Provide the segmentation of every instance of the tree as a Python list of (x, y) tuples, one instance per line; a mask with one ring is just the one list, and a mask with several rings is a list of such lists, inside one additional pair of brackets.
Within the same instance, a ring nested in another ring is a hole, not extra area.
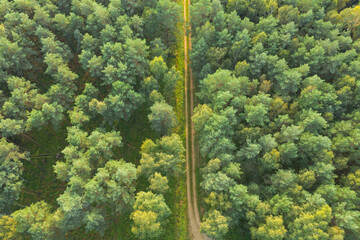
[(280, 137), (279, 135), (279, 140), (282, 142), (294, 142), (299, 139), (300, 136), (303, 131), (299, 126), (297, 126), (291, 125), (286, 127), (284, 124), (281, 128)]
[(169, 130), (176, 126), (177, 122), (177, 120), (174, 112), (172, 106), (164, 102), (155, 102), (151, 108), (150, 107), (151, 112), (148, 116), (152, 128), (161, 135), (165, 135), (169, 133)]
[[(126, 209), (133, 204), (134, 198), (136, 174), (136, 169), (134, 165), (130, 163), (125, 163), (123, 160), (117, 161), (112, 160), (107, 162), (104, 168), (98, 168), (97, 173), (85, 186), (85, 199), (87, 204), (95, 204), (107, 206), (114, 206), (115, 211), (119, 213), (122, 212), (126, 212)], [(98, 218), (94, 214), (93, 212), (93, 217)]]
[(78, 75), (72, 72), (66, 64), (65, 60), (64, 60), (60, 54), (56, 53), (46, 53), (46, 55), (44, 61), (47, 65), (48, 66), (45, 73), (49, 74), (50, 75), (56, 79), (58, 83), (62, 84), (64, 87), (69, 88), (73, 88), (70, 90), (75, 90), (76, 86), (74, 85), (74, 81), (77, 79)]
[(67, 87), (62, 84), (53, 84), (55, 85), (51, 85), (51, 86), (47, 92), (46, 96), (48, 96), (50, 100), (50, 102), (57, 103), (62, 106), (66, 108), (69, 108), (69, 100), (72, 98), (69, 96), (73, 96), (74, 92), (74, 88), (71, 88), (71, 89)]
[(205, 126), (206, 122), (210, 119), (213, 113), (213, 111), (208, 105), (204, 104), (205, 105), (199, 105), (195, 108), (194, 112), (193, 119), (195, 130), (201, 132), (201, 131)]
[(162, 233), (161, 225), (157, 220), (157, 214), (151, 211), (144, 211), (138, 210), (133, 212), (131, 217), (134, 222), (134, 226), (130, 229), (136, 237), (140, 239), (150, 239), (159, 237)]
[(84, 221), (86, 224), (85, 229), (88, 231), (95, 231), (99, 232), (102, 236), (104, 233), (105, 228), (106, 230), (106, 224), (105, 219), (101, 214), (100, 215), (98, 210), (93, 210), (86, 214)]
[(16, 220), (7, 215), (3, 215), (0, 219), (0, 226), (1, 228), (0, 233), (0, 237), (5, 240), (15, 240), (20, 239), (19, 236), (16, 231), (16, 227), (17, 223)]
[(262, 104), (261, 103), (259, 104), (254, 106), (250, 105), (246, 105), (245, 108), (245, 113), (247, 114), (247, 118), (246, 119), (250, 126), (264, 126), (269, 120), (267, 115), (268, 113), (268, 108)]
[(359, 169), (354, 172), (347, 175), (345, 181), (347, 186), (349, 186), (353, 189), (359, 189), (360, 185), (360, 169)]
[(198, 78), (203, 78), (207, 75), (205, 74), (201, 74), (204, 67), (207, 63), (207, 59), (206, 54), (205, 54), (209, 46), (207, 44), (204, 38), (203, 37), (196, 41), (194, 41), (192, 50), (190, 53), (191, 65), (192, 69), (194, 69), (195, 76), (200, 77)]
[(191, 5), (190, 7), (191, 23), (193, 27), (195, 30), (199, 27), (205, 24), (207, 20), (212, 20), (214, 16), (214, 14), (213, 10), (211, 6), (211, 2), (208, 0), (200, 0)]
[(250, 140), (246, 140), (246, 144), (238, 153), (239, 157), (242, 159), (253, 160), (260, 154), (261, 150), (261, 145), (257, 143), (254, 143)]
[(294, 206), (293, 199), (285, 194), (283, 195), (276, 194), (271, 200), (270, 198), (269, 204), (270, 204), (272, 208), (271, 211), (273, 215), (280, 215), (287, 216), (287, 214), (289, 214)]
[(231, 72), (227, 70), (218, 70), (217, 72), (209, 76), (203, 80), (200, 84), (200, 88), (201, 90), (199, 94), (200, 99), (205, 103), (213, 102), (213, 96), (220, 92), (224, 91), (228, 91), (235, 96), (247, 95), (249, 92), (249, 87), (250, 83), (248, 77), (241, 77), (237, 78), (233, 76)]
[(262, 164), (262, 168), (263, 167), (267, 169), (278, 169), (281, 165), (279, 164), (280, 160), (280, 152), (276, 149), (271, 150), (273, 151), (267, 152), (266, 152), (262, 158), (260, 160)]
[(235, 185), (236, 186), (231, 187), (229, 192), (231, 203), (233, 204), (233, 208), (236, 212), (241, 214), (240, 217), (245, 217), (245, 214), (248, 209), (252, 210), (262, 201), (260, 201), (258, 196), (250, 194), (247, 187), (243, 185), (239, 184)]
[(300, 138), (299, 149), (300, 156), (305, 160), (315, 159), (314, 158), (314, 156), (316, 156), (320, 153), (324, 153), (324, 151), (329, 150), (331, 146), (331, 141), (328, 137), (322, 136), (317, 136), (313, 134), (307, 133), (303, 133)]
[[(108, 161), (104, 168), (99, 168), (97, 174), (84, 186), (85, 192), (84, 196), (82, 196), (84, 204), (80, 214), (84, 217), (83, 221), (86, 225), (85, 228), (89, 231), (96, 231), (102, 234), (106, 228), (106, 224), (105, 220), (106, 214), (102, 209), (103, 207), (110, 206), (115, 206), (116, 213), (124, 212), (134, 203), (134, 182), (136, 178), (136, 170), (132, 164), (119, 161)], [(90, 205), (93, 206), (97, 206), (97, 208), (88, 209), (85, 207)], [(74, 178), (70, 179), (70, 184), (75, 185)], [(65, 217), (71, 217), (70, 213), (66, 211), (65, 213)], [(68, 201), (66, 198), (66, 202), (63, 202), (64, 205)], [(85, 216), (81, 213), (85, 211)]]
[(87, 67), (89, 70), (90, 75), (95, 78), (100, 77), (102, 75), (103, 65), (103, 60), (101, 56), (95, 56), (95, 55), (90, 59), (89, 60), (87, 64)]
[(355, 37), (360, 35), (359, 34), (358, 26), (360, 25), (360, 22), (357, 17), (360, 11), (360, 6), (356, 6), (352, 8), (347, 8), (340, 12), (341, 20), (342, 23), (348, 28), (352, 30)]
[(82, 221), (84, 218), (84, 214), (83, 207), (84, 209), (84, 204), (81, 198), (82, 197), (75, 193), (72, 193), (69, 189), (62, 194), (62, 195), (57, 198), (57, 201), (59, 205), (59, 209), (61, 213), (62, 216), (59, 223), (58, 224), (59, 228), (66, 232), (70, 230), (76, 229), (82, 225)]
[(26, 122), (26, 129), (29, 130), (33, 129), (34, 128), (39, 128), (45, 124), (45, 119), (42, 111), (40, 111), (35, 109), (33, 110), (32, 110)]
[[(65, 232), (84, 226), (87, 231), (95, 231), (101, 234), (105, 231), (109, 217), (118, 217), (128, 211), (134, 203), (135, 197), (134, 195), (135, 191), (136, 169), (133, 164), (124, 162), (123, 160), (113, 160), (114, 156), (114, 150), (123, 145), (120, 133), (115, 131), (107, 132), (103, 129), (97, 128), (89, 134), (80, 129), (78, 126), (68, 127), (68, 133), (67, 140), (69, 144), (63, 151), (65, 162), (58, 161), (54, 168), (54, 172), (56, 173), (59, 180), (67, 182), (66, 191), (56, 199), (59, 205), (58, 211), (61, 216), (58, 225), (61, 230)], [(110, 213), (104, 210), (108, 208), (115, 210)]]
[(93, 98), (97, 98), (98, 96), (98, 89), (97, 89), (90, 83), (86, 83), (82, 94), (78, 95), (75, 99), (75, 106), (80, 109), (86, 113), (89, 113), (89, 103)]
[(285, 6), (281, 6), (278, 10), (278, 17), (280, 24), (282, 24), (284, 25), (292, 21), (295, 22), (296, 22), (299, 15), (298, 9), (297, 8), (290, 5), (283, 5)]
[[(23, 49), (18, 43), (9, 41), (7, 38), (2, 36), (0, 39), (1, 46), (0, 49), (2, 61), (0, 63), (1, 68), (0, 75), (2, 79), (6, 79), (5, 76), (11, 75), (15, 75), (20, 74), (25, 70), (29, 69), (31, 66), (27, 59), (25, 58), (27, 57), (23, 50)], [(18, 14), (15, 18), (19, 18)]]
[(156, 2), (156, 7), (153, 9), (151, 9), (146, 12), (145, 23), (144, 30), (145, 28), (145, 35), (153, 39), (160, 37), (165, 44), (169, 47), (173, 44), (176, 39), (173, 33), (177, 32), (176, 28), (177, 24), (181, 19), (181, 7), (177, 4), (171, 1), (167, 0), (161, 0)]
[(22, 120), (16, 120), (8, 118), (4, 119), (1, 119), (0, 122), (0, 131), (3, 137), (10, 137), (18, 134), (23, 133), (24, 129), (24, 121)]
[(166, 64), (161, 56), (157, 57), (155, 57), (150, 63), (150, 71), (157, 81), (158, 80), (159, 82), (163, 82), (164, 76), (165, 74), (168, 70), (168, 68)]
[(244, 76), (246, 76), (248, 73), (250, 65), (245, 61), (247, 60), (242, 61), (237, 63), (236, 63), (235, 67), (234, 72), (237, 77)]
[(131, 215), (131, 219), (135, 222), (131, 230), (137, 237), (141, 239), (154, 238), (160, 236), (164, 230), (164, 226), (167, 222), (167, 217), (171, 214), (170, 210), (166, 204), (163, 195), (157, 195), (150, 192), (139, 192), (136, 197), (136, 201), (134, 205), (134, 211)]
[(3, 104), (2, 109), (2, 114), (8, 117), (19, 119), (26, 119), (27, 111), (33, 108), (39, 108), (47, 100), (45, 96), (39, 94), (34, 84), (32, 84), (28, 81), (23, 78), (13, 77), (9, 77), (7, 80), (7, 84), (10, 91), (11, 91), (10, 96)]
[(206, 175), (203, 176), (203, 180), (200, 185), (205, 191), (209, 192), (209, 193), (213, 191), (216, 192), (228, 192), (231, 187), (235, 185), (235, 181), (224, 173), (220, 171), (219, 171), (215, 173), (210, 173)]
[(110, 93), (104, 100), (105, 105), (106, 107), (104, 111), (99, 113), (104, 116), (104, 120), (111, 123), (118, 119), (129, 120), (132, 114), (135, 110), (144, 100), (142, 96), (138, 93), (134, 91), (131, 85), (118, 81), (112, 84), (112, 89)]
[(146, 77), (141, 83), (141, 90), (140, 88), (141, 93), (145, 96), (149, 96), (153, 91), (159, 91), (159, 84), (157, 80), (153, 77)]
[(249, 6), (249, 2), (245, 0), (229, 0), (226, 6), (227, 6), (228, 13), (229, 12), (236, 11), (238, 15), (243, 16), (246, 14), (246, 10), (247, 11)]
[(287, 231), (284, 226), (282, 216), (273, 216), (271, 215), (266, 217), (266, 223), (264, 224), (260, 224), (259, 228), (255, 229), (256, 228), (252, 228), (252, 234), (255, 239), (262, 239), (266, 240), (275, 239), (284, 239)]
[(11, 217), (16, 220), (17, 224), (16, 230), (18, 234), (19, 234), (23, 237), (30, 237), (34, 239), (63, 239), (63, 235), (58, 232), (56, 226), (56, 221), (51, 212), (51, 208), (48, 204), (43, 201), (40, 201), (25, 208), (17, 211), (12, 214)]
[[(81, 67), (85, 70), (87, 70), (88, 66), (88, 62), (94, 57), (96, 57), (94, 53), (86, 48), (84, 49), (83, 49), (79, 55), (79, 63), (83, 66)], [(84, 38), (86, 36), (85, 34)], [(86, 46), (85, 44), (84, 46)]]
[(21, 176), (23, 172), (23, 165), (21, 160), (27, 160), (28, 158), (26, 153), (21, 153), (16, 145), (7, 142), (6, 138), (1, 138), (0, 145), (0, 206), (0, 210), (5, 213), (9, 213), (11, 208), (18, 199), (22, 186), (23, 181)]
[(168, 59), (169, 51), (164, 44), (160, 38), (155, 38), (154, 40), (150, 42), (151, 55), (151, 59), (155, 58), (154, 57), (160, 56), (164, 59), (165, 63)]
[(149, 139), (144, 141), (141, 147), (141, 157), (140, 164), (138, 168), (139, 173), (144, 175), (148, 177), (156, 172), (160, 173), (165, 176), (177, 175), (183, 173), (183, 164), (185, 163), (185, 159), (184, 155), (185, 151), (183, 144), (180, 138), (177, 134), (171, 134), (173, 135), (163, 137), (155, 142)]
[[(353, 117), (359, 99), (356, 81), (360, 69), (356, 55), (359, 51), (357, 21), (355, 15), (358, 5), (346, 1), (314, 2), (306, 0), (267, 1), (263, 0), (244, 1), (240, 0), (214, 1), (200, 0), (191, 6), (191, 30), (193, 45), (190, 58), (194, 75), (199, 82), (198, 100), (200, 104), (194, 111), (193, 121), (199, 144), (200, 153), (207, 163), (201, 170), (202, 181), (201, 186), (207, 195), (205, 199), (208, 209), (206, 216), (215, 209), (225, 217), (233, 231), (248, 229), (253, 234), (242, 238), (267, 239), (329, 239), (356, 238), (355, 221), (358, 212), (351, 201), (343, 200), (353, 195), (352, 191), (330, 187), (325, 191), (325, 186), (351, 186), (353, 190), (358, 191), (358, 166), (357, 150), (359, 117)], [(336, 198), (335, 190), (343, 195), (342, 200)], [(147, 158), (149, 163), (155, 162), (154, 158)], [(220, 240), (222, 236), (208, 236)], [(241, 170), (245, 174), (240, 180), (240, 176)], [(333, 203), (345, 202), (341, 206)], [(241, 164), (241, 169), (234, 164)], [(225, 5), (226, 11), (221, 10)]]
[(318, 113), (312, 110), (307, 110), (309, 111), (304, 110), (303, 111), (300, 116), (301, 122), (301, 126), (304, 130), (304, 131), (312, 133), (317, 135), (318, 134), (320, 133), (322, 129), (326, 128), (328, 125), (325, 119)]
[(148, 52), (149, 47), (146, 45), (145, 40), (135, 39), (126, 39), (124, 47), (124, 63), (127, 67), (126, 75), (128, 79), (127, 81), (131, 84), (135, 84), (137, 80), (143, 79), (145, 76), (148, 69), (149, 62), (147, 59), (149, 53)]
[(150, 184), (149, 189), (154, 192), (159, 194), (163, 194), (168, 191), (169, 188), (168, 184), (168, 180), (166, 176), (162, 176), (161, 173), (154, 172), (156, 173), (151, 177), (150, 178)]
[(322, 205), (324, 206), (319, 206), (319, 208), (313, 212), (302, 212), (293, 222), (289, 224), (289, 228), (288, 237), (292, 239), (302, 238), (305, 239), (315, 239), (313, 238), (322, 239), (329, 239), (329, 235), (327, 232), (328, 225), (330, 222), (332, 209), (327, 205)]
[(163, 79), (164, 89), (164, 94), (167, 98), (169, 100), (173, 96), (176, 86), (181, 79), (182, 81), (182, 78), (180, 74), (176, 69), (174, 66), (166, 73), (165, 74)]
[[(134, 194), (135, 190), (134, 183), (136, 179), (136, 168), (130, 163), (126, 163), (121, 160), (117, 161), (112, 160), (107, 162), (103, 168), (98, 168), (96, 174), (91, 178), (89, 166), (86, 166), (87, 162), (80, 159), (74, 161), (71, 171), (79, 174), (70, 173), (69, 185), (65, 192), (57, 200), (60, 206), (60, 210), (62, 217), (59, 226), (63, 231), (71, 230), (81, 226), (83, 223), (88, 231), (95, 231), (103, 233), (106, 228), (106, 223), (107, 213), (102, 209), (110, 207), (116, 210), (110, 214), (118, 216), (122, 213), (127, 212), (129, 208), (134, 202)], [(57, 164), (56, 169), (57, 174), (61, 177), (64, 166), (63, 164)], [(64, 154), (67, 158), (68, 151)]]
[(289, 190), (295, 186), (297, 182), (298, 181), (297, 176), (292, 170), (287, 170), (279, 169), (276, 174), (272, 175), (271, 178), (271, 189), (276, 193), (283, 193)]
[(306, 189), (310, 189), (316, 181), (316, 179), (315, 172), (313, 170), (309, 170), (305, 169), (306, 170), (302, 170), (299, 175), (299, 181), (302, 186)]
[[(180, 135), (172, 135), (142, 142), (138, 167), (117, 157), (123, 155), (121, 134), (113, 129), (133, 125), (125, 121), (140, 121), (144, 114), (149, 116), (150, 133), (169, 134), (176, 126), (177, 117), (170, 105), (182, 106), (179, 94), (183, 81), (175, 59), (179, 52), (174, 52), (181, 24), (188, 30), (186, 34), (192, 38), (190, 58), (199, 103), (194, 112), (193, 121), (202, 161), (200, 165), (200, 185), (204, 193), (204, 221), (201, 229), (214, 239), (225, 238), (234, 233), (240, 239), (358, 239), (360, 235), (360, 211), (358, 198), (360, 189), (360, 111), (360, 39), (360, 7), (356, 0), (197, 0), (192, 3), (189, 22), (184, 23), (180, 4), (170, 0), (50, 0), (0, 0), (0, 125), (0, 156), (2, 147), (4, 155), (0, 160), (0, 212), (6, 215), (0, 219), (0, 236), (28, 239), (72, 239), (79, 228), (109, 239), (106, 229), (112, 220), (132, 216), (134, 238), (162, 239), (166, 222), (162, 212), (167, 212), (163, 194), (168, 198), (174, 193), (168, 184), (184, 173), (185, 151)], [(42, 174), (36, 174), (23, 160), (35, 165), (20, 147), (31, 151), (35, 158), (57, 156), (54, 172), (64, 188), (54, 205), (54, 195), (43, 185), (41, 197), (45, 197), (49, 204), (42, 202), (20, 209), (19, 192), (34, 194), (22, 186), (22, 180), (29, 186), (37, 186)], [(28, 132), (43, 140), (44, 128), (60, 127), (68, 117), (73, 126), (66, 128), (68, 144), (59, 155), (57, 144), (41, 141), (44, 152), (27, 145), (25, 139), (33, 141)], [(142, 188), (153, 192), (131, 213), (135, 200), (136, 176), (146, 183)], [(127, 145), (135, 151), (137, 142), (131, 141)], [(126, 136), (135, 132), (127, 131)]]
[(81, 110), (77, 108), (74, 108), (74, 110), (68, 112), (71, 124), (77, 126), (81, 124), (83, 125), (89, 122), (90, 121), (90, 117), (87, 115)]
[(282, 73), (278, 75), (275, 77), (278, 82), (279, 86), (277, 90), (280, 94), (285, 96), (291, 94), (295, 93), (297, 91), (300, 84), (301, 79), (303, 75), (302, 72), (298, 71), (298, 69), (289, 69), (291, 70), (286, 70)]
[(341, 228), (346, 230), (348, 234), (353, 234), (355, 235), (359, 233), (359, 229), (358, 224), (356, 219), (360, 216), (360, 212), (356, 207), (357, 196), (356, 192), (352, 190), (347, 187), (343, 187), (336, 185), (332, 183), (323, 184), (315, 191), (323, 197), (332, 209), (332, 216), (337, 219), (337, 225)]
[(165, 100), (161, 93), (160, 94), (157, 90), (154, 90), (150, 93), (149, 98), (150, 102), (154, 103), (159, 102), (164, 102)]
[(220, 212), (216, 210), (211, 210), (213, 211), (208, 212), (207, 216), (206, 216), (204, 221), (201, 224), (201, 232), (205, 233), (208, 236), (217, 239), (221, 239), (228, 231), (228, 227), (229, 229), (228, 223), (226, 217), (222, 216)]
[(235, 116), (236, 112), (231, 106), (225, 110), (220, 114), (213, 114), (211, 109), (208, 106), (204, 105), (195, 110), (193, 118), (195, 129), (199, 133), (200, 152), (203, 156), (207, 156), (210, 158), (218, 158), (224, 161), (229, 158), (223, 155), (233, 155), (233, 152), (236, 148), (231, 138), (234, 136), (234, 124), (236, 124)]
[(45, 119), (48, 121), (52, 121), (51, 122), (54, 127), (58, 127), (60, 124), (63, 118), (63, 107), (60, 105), (56, 103), (52, 103), (52, 104), (45, 103), (42, 107), (42, 110), (44, 118)]

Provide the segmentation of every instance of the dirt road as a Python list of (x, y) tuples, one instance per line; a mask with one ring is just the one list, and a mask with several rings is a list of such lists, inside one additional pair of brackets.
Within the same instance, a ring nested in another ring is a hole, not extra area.
[(191, 49), (191, 34), (187, 34), (188, 28), (187, 22), (188, 24), (190, 0), (184, 0), (184, 22), (185, 20), (184, 29), (184, 51), (185, 83), (185, 103), (186, 125), (186, 159), (187, 181), (187, 194), (188, 212), (189, 234), (192, 239), (199, 240), (208, 239), (205, 235), (200, 233), (200, 216), (198, 208), (197, 198), (196, 177), (196, 164), (195, 135), (195, 131), (193, 125), (192, 120), (194, 105), (194, 86), (192, 72), (191, 68), (189, 65), (188, 50)]

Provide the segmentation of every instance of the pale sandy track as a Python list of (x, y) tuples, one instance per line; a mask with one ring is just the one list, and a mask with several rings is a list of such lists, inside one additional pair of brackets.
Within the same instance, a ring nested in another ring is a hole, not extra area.
[[(192, 239), (198, 240), (208, 239), (205, 235), (200, 233), (200, 217), (197, 200), (196, 173), (196, 159), (195, 136), (195, 132), (193, 124), (191, 119), (193, 115), (194, 103), (194, 86), (192, 72), (191, 68), (189, 65), (188, 50), (191, 49), (191, 34), (187, 35), (187, 26), (186, 24), (188, 21), (187, 9), (190, 4), (190, 0), (184, 0), (184, 50), (185, 92), (185, 103), (186, 125), (186, 160), (187, 182), (187, 194), (188, 214), (189, 234)], [(189, 151), (191, 148), (191, 160)], [(190, 165), (190, 160), (191, 162), (191, 168)]]

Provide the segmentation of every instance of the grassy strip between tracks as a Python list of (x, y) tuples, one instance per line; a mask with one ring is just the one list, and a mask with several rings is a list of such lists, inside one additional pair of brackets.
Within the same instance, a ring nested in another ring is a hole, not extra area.
[[(179, 134), (185, 146), (186, 131), (185, 120), (185, 94), (184, 71), (184, 30), (183, 32), (184, 25), (183, 21), (180, 21), (177, 26), (176, 39), (177, 39), (176, 44), (174, 64), (182, 76), (176, 87), (175, 94), (174, 110), (175, 110), (178, 122), (179, 123), (175, 131)], [(184, 240), (185, 239), (189, 239), (188, 232), (187, 208), (186, 191), (186, 176), (185, 171), (177, 180), (175, 191), (175, 205), (172, 212), (173, 212), (175, 219), (175, 225), (176, 235), (174, 239)], [(183, 0), (175, 0), (181, 6), (183, 6)]]

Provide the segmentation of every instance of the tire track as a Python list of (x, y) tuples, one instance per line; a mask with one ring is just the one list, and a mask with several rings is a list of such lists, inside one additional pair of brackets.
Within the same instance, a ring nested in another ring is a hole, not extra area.
[[(187, 13), (190, 5), (190, 0), (184, 0), (184, 55), (185, 89), (185, 103), (186, 125), (186, 160), (187, 182), (187, 196), (188, 212), (189, 234), (191, 238), (197, 240), (201, 240), (208, 239), (205, 235), (200, 233), (200, 217), (197, 200), (196, 173), (196, 163), (195, 132), (192, 120), (194, 105), (194, 86), (193, 79), (192, 70), (189, 66), (188, 50), (191, 49), (191, 33), (187, 34), (187, 31), (191, 29), (191, 27), (187, 28), (188, 19), (189, 17)], [(191, 148), (191, 160), (189, 152), (189, 151)], [(190, 167), (190, 160), (192, 165)]]

